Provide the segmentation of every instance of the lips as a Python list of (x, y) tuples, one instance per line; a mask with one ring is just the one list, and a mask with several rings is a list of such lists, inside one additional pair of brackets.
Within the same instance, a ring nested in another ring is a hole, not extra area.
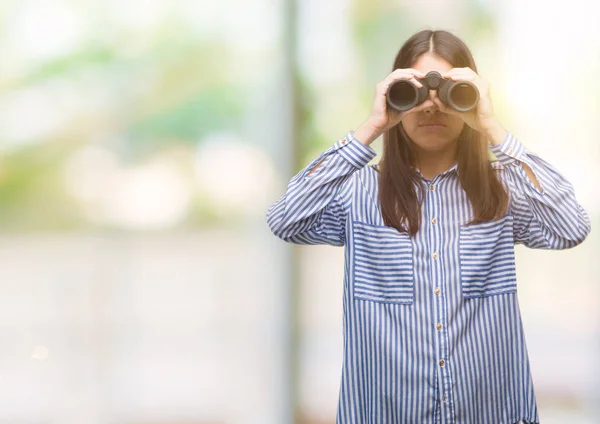
[(419, 126), (441, 126), (445, 127), (445, 124), (441, 122), (437, 122), (433, 121), (434, 122), (425, 122), (419, 123), (418, 127)]

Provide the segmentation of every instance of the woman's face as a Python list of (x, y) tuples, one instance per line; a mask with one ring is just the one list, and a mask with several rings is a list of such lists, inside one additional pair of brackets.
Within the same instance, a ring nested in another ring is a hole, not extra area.
[[(436, 105), (431, 102), (432, 106), (421, 111), (407, 114), (400, 123), (407, 134), (414, 143), (417, 149), (426, 152), (437, 152), (445, 150), (453, 145), (456, 141), (464, 126), (464, 121), (458, 116), (444, 113), (439, 111)], [(412, 67), (425, 73), (434, 70), (442, 73), (451, 70), (453, 67), (450, 63), (436, 55), (428, 52), (422, 55)], [(437, 91), (430, 89), (428, 101), (437, 95)]]

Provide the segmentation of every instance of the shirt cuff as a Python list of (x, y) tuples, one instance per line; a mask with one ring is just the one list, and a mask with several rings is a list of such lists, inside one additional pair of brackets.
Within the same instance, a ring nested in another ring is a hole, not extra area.
[(334, 150), (338, 152), (341, 156), (354, 166), (360, 169), (367, 165), (377, 154), (377, 152), (354, 137), (354, 131), (349, 131), (345, 138), (338, 140), (334, 145)]
[(516, 161), (521, 161), (525, 152), (525, 146), (516, 139), (511, 133), (507, 132), (507, 133), (502, 143), (498, 145), (489, 144), (489, 148), (501, 164), (506, 165), (514, 163)]

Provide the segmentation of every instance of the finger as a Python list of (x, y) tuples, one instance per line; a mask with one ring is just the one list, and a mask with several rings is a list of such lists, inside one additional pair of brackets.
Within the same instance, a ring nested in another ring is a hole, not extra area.
[(460, 80), (473, 81), (476, 79), (476, 76), (467, 74), (463, 74), (461, 75), (454, 75), (450, 76), (450, 80), (451, 79), (454, 81)]
[(467, 71), (462, 68), (456, 68), (441, 74), (443, 78), (448, 79), (455, 80), (453, 81), (460, 80), (467, 80), (471, 81), (477, 79), (478, 75), (472, 72)]
[(406, 70), (401, 70), (404, 71), (409, 71), (407, 72), (401, 72), (397, 74), (395, 80), (405, 79), (410, 81), (414, 84), (420, 89), (423, 85), (416, 78), (423, 74), (420, 72), (411, 68)]
[(443, 73), (441, 73), (442, 77), (447, 78), (460, 75), (464, 76), (469, 75), (477, 75), (469, 68), (454, 68), (450, 70)]
[(386, 88), (394, 82), (400, 80), (408, 80), (414, 83), (418, 88), (422, 87), (422, 84), (414, 77), (419, 75), (423, 73), (415, 71), (416, 72), (407, 72), (410, 70), (399, 69), (391, 73), (384, 81)]
[(419, 78), (424, 78), (426, 75), (426, 73), (422, 71), (411, 68), (406, 68), (408, 69), (397, 69), (391, 74), (397, 73), (398, 75), (407, 74), (412, 75)]
[(408, 73), (403, 70), (397, 70), (388, 75), (382, 82), (383, 85), (388, 86), (392, 83), (398, 80), (403, 79), (409, 80), (415, 76), (412, 73)]
[(418, 87), (420, 88), (423, 87), (423, 84), (419, 82), (416, 78), (413, 77), (410, 81)]
[(460, 68), (453, 68), (449, 70), (444, 72), (441, 72), (441, 76), (445, 78), (449, 78), (450, 76), (455, 75), (461, 73)]
[(408, 75), (412, 76), (416, 74), (414, 73), (418, 73), (416, 72), (417, 71), (411, 68), (406, 68), (408, 69), (397, 69), (393, 71), (390, 75), (390, 77), (395, 76), (397, 77), (402, 76)]
[(405, 71), (409, 73), (413, 74), (417, 76), (425, 76), (425, 73), (419, 70), (412, 68), (407, 68), (405, 69), (396, 69), (399, 71)]

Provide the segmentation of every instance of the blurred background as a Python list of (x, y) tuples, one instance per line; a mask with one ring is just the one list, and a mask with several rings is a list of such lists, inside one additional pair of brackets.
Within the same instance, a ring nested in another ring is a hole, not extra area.
[[(266, 209), (284, 193), (289, 179), (349, 130), (357, 128), (368, 116), (376, 83), (390, 73), (396, 51), (412, 33), (426, 28), (451, 30), (471, 47), (481, 75), (490, 82), (496, 112), (505, 127), (569, 178), (592, 220), (592, 233), (583, 245), (568, 251), (536, 251), (517, 246), (519, 295), (542, 423), (600, 423), (600, 268), (597, 256), (600, 251), (600, 166), (600, 6), (589, 1), (398, 0), (0, 0), (0, 423), (98, 424), (102, 423), (203, 424), (334, 423), (342, 359), (342, 247), (288, 245), (272, 235), (265, 221)], [(371, 146), (381, 153), (381, 139)]]

